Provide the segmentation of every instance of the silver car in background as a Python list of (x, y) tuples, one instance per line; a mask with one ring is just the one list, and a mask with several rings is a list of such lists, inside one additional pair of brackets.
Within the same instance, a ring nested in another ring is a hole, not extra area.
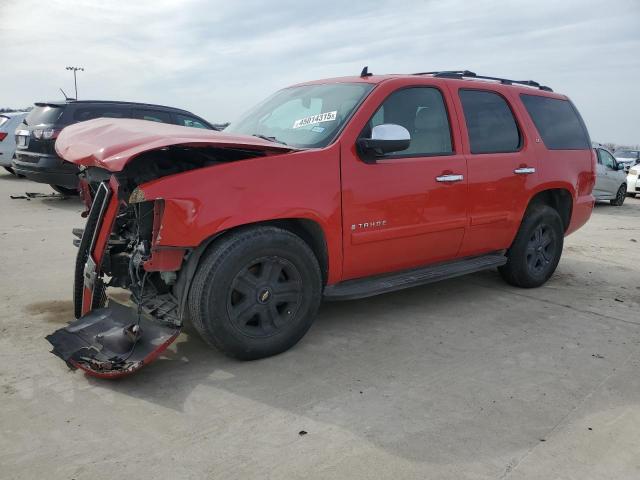
[(17, 127), (27, 115), (29, 112), (14, 112), (10, 113), (0, 113), (0, 166), (4, 167), (9, 173), (15, 174), (11, 167), (12, 160), (16, 149), (15, 135), (15, 131)]
[(612, 153), (603, 147), (598, 146), (594, 148), (597, 156), (596, 181), (593, 194), (597, 200), (609, 200), (612, 205), (618, 206), (622, 206), (626, 197), (627, 187), (627, 177), (624, 171), (624, 165), (617, 162)]

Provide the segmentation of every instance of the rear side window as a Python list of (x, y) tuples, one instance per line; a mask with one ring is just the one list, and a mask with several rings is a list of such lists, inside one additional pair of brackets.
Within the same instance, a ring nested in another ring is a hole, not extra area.
[(463, 109), (469, 137), (471, 153), (475, 154), (486, 153), (503, 153), (519, 151), (521, 144), (521, 136), (512, 112), (505, 99), (497, 93), (481, 90), (460, 90), (459, 94)]
[(9, 118), (4, 116), (0, 116), (0, 126), (1, 126), (6, 123), (9, 119)]
[(98, 118), (126, 118), (126, 110), (117, 108), (101, 107), (83, 107), (75, 110), (73, 117), (75, 122), (80, 122)]
[(533, 95), (521, 94), (521, 98), (539, 133), (546, 147), (551, 150), (578, 150), (591, 148), (587, 131), (582, 120), (574, 106), (567, 100), (558, 99)]

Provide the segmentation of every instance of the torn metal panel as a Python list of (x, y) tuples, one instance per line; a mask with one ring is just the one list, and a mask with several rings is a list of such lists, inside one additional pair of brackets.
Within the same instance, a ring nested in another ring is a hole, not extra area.
[(138, 315), (136, 307), (129, 307), (111, 300), (107, 307), (96, 309), (45, 338), (54, 346), (52, 352), (66, 362), (71, 369), (79, 368), (93, 376), (107, 378), (115, 378), (131, 374), (155, 360), (179, 335), (181, 327), (163, 323), (142, 313)]

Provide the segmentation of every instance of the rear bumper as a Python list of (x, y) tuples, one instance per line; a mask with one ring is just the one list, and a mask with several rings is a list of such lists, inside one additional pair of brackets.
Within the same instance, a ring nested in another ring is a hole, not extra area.
[(570, 224), (565, 234), (568, 235), (574, 232), (585, 224), (591, 216), (595, 202), (595, 198), (592, 194), (579, 197), (573, 206)]
[(24, 152), (16, 153), (16, 159), (13, 160), (12, 167), (16, 173), (24, 176), (30, 180), (40, 183), (44, 183), (52, 185), (56, 185), (68, 188), (78, 188), (79, 181), (77, 175), (79, 170), (77, 166), (71, 163), (65, 161), (54, 155), (36, 154)]
[(12, 165), (12, 153), (13, 152), (0, 150), (0, 166), (3, 167), (11, 167)]

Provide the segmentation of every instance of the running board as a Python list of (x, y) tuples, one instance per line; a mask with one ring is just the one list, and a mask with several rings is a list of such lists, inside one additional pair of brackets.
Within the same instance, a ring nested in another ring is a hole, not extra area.
[(508, 259), (500, 252), (476, 257), (470, 257), (446, 263), (441, 263), (395, 273), (345, 281), (337, 284), (327, 286), (324, 291), (324, 299), (329, 301), (348, 300), (368, 297), (456, 277), (483, 270), (495, 268), (504, 265)]

